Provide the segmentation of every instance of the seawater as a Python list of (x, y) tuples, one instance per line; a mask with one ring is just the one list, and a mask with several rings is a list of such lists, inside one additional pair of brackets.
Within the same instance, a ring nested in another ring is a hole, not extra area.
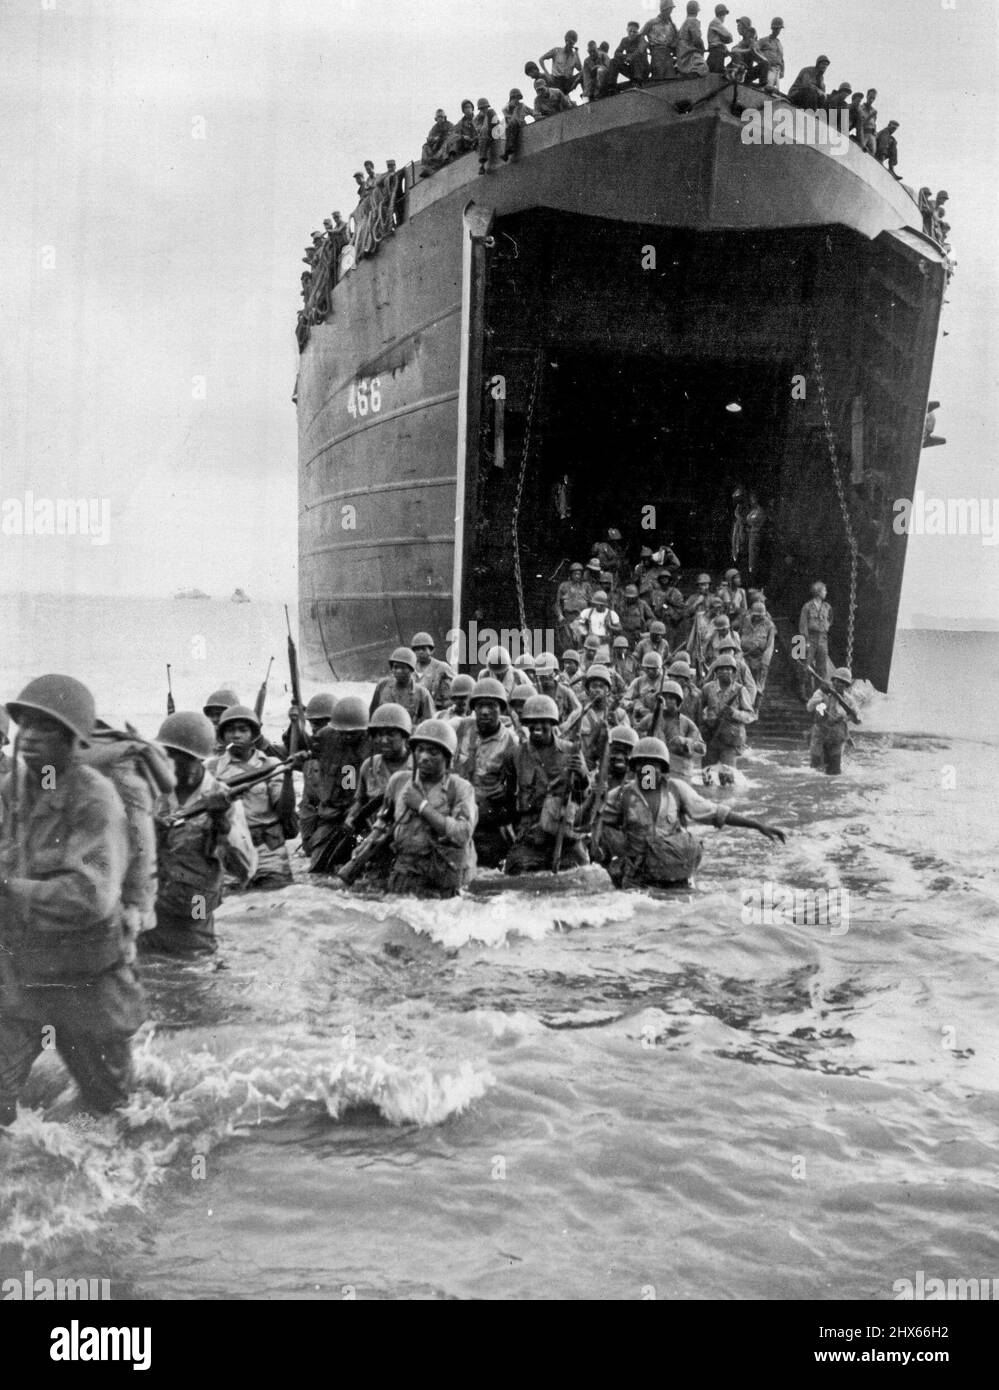
[[(999, 1242), (993, 1230), (999, 1036), (992, 990), (999, 966), (994, 703), (999, 635), (900, 632), (890, 694), (872, 699), (840, 780), (811, 773), (804, 745), (750, 750), (744, 785), (721, 795), (790, 829), (785, 848), (745, 831), (709, 832), (696, 888), (667, 896), (516, 892), (447, 904), (352, 897), (302, 877), (292, 889), (229, 899), (218, 913), (219, 957), (210, 963), (145, 967), (152, 1016), (136, 1043), (138, 1089), (123, 1116), (98, 1122), (75, 1113), (65, 1075), (50, 1055), (35, 1070), (20, 1118), (0, 1144), (0, 1276), (109, 1278), (115, 1298), (891, 1298), (896, 1279), (999, 1276)], [(68, 670), (91, 683), (103, 708), (131, 713), (143, 733), (154, 733), (163, 713), (162, 664), (171, 660), (178, 708), (199, 707), (210, 688), (230, 682), (250, 702), (272, 651), (276, 657), (269, 726), (278, 731), (286, 706), (283, 611), (275, 605), (36, 598), (4, 601), (4, 699), (41, 670)], [(742, 899), (768, 882), (780, 887), (850, 889), (850, 928), (745, 925)]]

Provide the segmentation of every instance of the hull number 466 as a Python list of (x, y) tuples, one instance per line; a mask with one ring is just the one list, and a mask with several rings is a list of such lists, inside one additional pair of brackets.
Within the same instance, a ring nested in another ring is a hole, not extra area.
[(363, 378), (351, 383), (347, 405), (348, 414), (353, 418), (363, 417), (380, 412), (382, 404), (379, 377)]

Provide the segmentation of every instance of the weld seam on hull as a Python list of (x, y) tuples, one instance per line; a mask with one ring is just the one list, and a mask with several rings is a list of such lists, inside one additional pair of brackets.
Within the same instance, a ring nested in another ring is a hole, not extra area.
[(354, 437), (376, 425), (383, 424), (419, 410), (436, 406), (457, 399), (459, 392), (455, 389), (436, 396), (427, 397), (383, 414), (377, 414), (362, 424), (333, 437), (319, 448), (306, 462), (305, 467), (309, 468), (323, 453), (343, 442)]
[(438, 545), (445, 544), (453, 547), (454, 539), (453, 535), (402, 537), (374, 537), (369, 539), (330, 543), (304, 551), (303, 555), (307, 558), (313, 556), (347, 550), (389, 546)]
[(353, 496), (365, 496), (390, 492), (449, 485), (454, 485), (457, 480), (455, 475), (447, 475), (439, 477), (420, 478), (375, 485), (350, 488), (340, 491), (322, 495), (301, 509), (300, 514), (305, 514), (325, 504), (332, 503)]
[(451, 590), (442, 590), (423, 589), (415, 591), (367, 591), (363, 593), (338, 593), (333, 597), (326, 599), (305, 597), (304, 603), (314, 603), (369, 602), (379, 601), (385, 599), (408, 599), (415, 598), (422, 599), (429, 598), (442, 600), (451, 597)]

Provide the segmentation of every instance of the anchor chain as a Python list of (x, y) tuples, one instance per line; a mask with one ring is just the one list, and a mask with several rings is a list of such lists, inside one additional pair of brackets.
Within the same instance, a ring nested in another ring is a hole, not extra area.
[(519, 541), (519, 517), (523, 490), (530, 457), (536, 400), (542, 373), (544, 347), (539, 347), (536, 352), (535, 363), (527, 414), (522, 458), (512, 514), (511, 529), (513, 558), (520, 627), (522, 632), (527, 630)]
[(847, 666), (852, 668), (853, 656), (857, 585), (858, 547), (850, 515), (844, 482), (829, 411), (824, 375), (818, 343), (817, 333), (813, 322), (810, 326), (810, 337), (814, 370), (818, 387), (825, 437), (845, 533), (850, 555), (850, 589), (847, 632), (846, 659)]

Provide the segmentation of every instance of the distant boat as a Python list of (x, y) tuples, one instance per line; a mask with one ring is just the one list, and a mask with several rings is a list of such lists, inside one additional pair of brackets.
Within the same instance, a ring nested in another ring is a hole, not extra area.
[(236, 603), (248, 603), (252, 601), (243, 589), (236, 587), (231, 598), (231, 602)]
[(197, 588), (185, 589), (175, 592), (174, 599), (194, 599), (207, 600), (211, 596)]

